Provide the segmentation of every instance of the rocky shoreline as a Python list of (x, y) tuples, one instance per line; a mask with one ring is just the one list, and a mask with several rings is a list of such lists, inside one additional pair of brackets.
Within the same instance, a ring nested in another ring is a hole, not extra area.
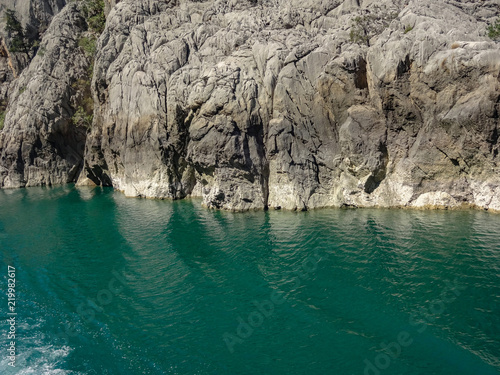
[[(238, 211), (265, 209), (304, 210), (325, 207), (477, 208), (500, 212), (499, 114), (500, 110), (500, 43), (487, 36), (487, 27), (500, 17), (500, 1), (406, 1), (402, 0), (360, 1), (320, 0), (285, 1), (180, 1), (128, 0), (106, 4), (106, 24), (96, 44), (94, 57), (86, 55), (83, 40), (89, 32), (89, 22), (78, 3), (50, 7), (53, 16), (36, 53), (16, 78), (12, 73), (12, 61), (27, 61), (31, 56), (0, 54), (0, 71), (6, 71), (1, 89), (7, 103), (4, 126), (0, 133), (0, 188), (10, 188), (75, 182), (79, 185), (112, 186), (130, 196), (171, 199), (199, 196), (206, 207)], [(93, 112), (88, 128), (74, 124), (81, 84), (91, 67), (92, 73), (88, 80)], [(35, 5), (49, 0), (30, 0)]]

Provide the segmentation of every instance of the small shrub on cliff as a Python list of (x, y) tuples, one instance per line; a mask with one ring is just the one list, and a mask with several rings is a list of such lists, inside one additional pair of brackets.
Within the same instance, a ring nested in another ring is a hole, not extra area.
[(351, 42), (360, 44), (360, 43), (364, 44), (369, 45), (369, 39), (367, 30), (365, 24), (365, 18), (360, 17), (356, 17), (354, 20), (352, 27), (351, 25), (350, 36), (350, 40)]
[(41, 46), (43, 47), (41, 47), (37, 50), (37, 54), (41, 57), (45, 56), (46, 51), (45, 47)]
[(0, 111), (0, 130), (2, 130), (4, 126), (5, 119), (6, 113), (5, 111)]
[(82, 10), (85, 18), (86, 19), (90, 29), (94, 32), (98, 34), (102, 33), (104, 29), (106, 20), (104, 12), (105, 5), (103, 0), (85, 0), (83, 6)]
[(14, 35), (19, 35), (24, 36), (24, 31), (21, 24), (17, 18), (17, 17), (14, 10), (8, 9), (5, 12), (5, 18), (6, 24), (5, 29), (11, 36)]
[(88, 129), (91, 127), (93, 119), (93, 115), (92, 114), (88, 114), (86, 110), (81, 106), (79, 107), (78, 107), (72, 118), (72, 121), (75, 126), (82, 127)]
[(498, 18), (495, 22), (494, 24), (488, 26), (487, 30), (488, 32), (488, 36), (492, 39), (498, 41), (500, 40), (500, 18)]
[(28, 52), (28, 45), (23, 28), (16, 16), (15, 11), (8, 9), (5, 12), (5, 21), (6, 23), (5, 30), (10, 39), (9, 44), (9, 52)]
[(97, 51), (97, 39), (104, 29), (106, 20), (104, 12), (104, 0), (83, 0), (81, 3), (81, 11), (88, 25), (88, 30), (82, 35), (78, 41), (78, 45), (82, 50), (90, 62), (89, 65), (87, 75), (75, 81), (72, 85), (73, 93), (71, 101), (72, 107), (75, 108), (75, 112), (71, 119), (74, 125), (88, 129), (91, 127), (93, 120), (93, 101), (91, 93), (90, 84), (93, 74), (94, 59)]
[(82, 47), (82, 49), (87, 57), (92, 58), (95, 56), (96, 50), (96, 41), (95, 37), (91, 36), (84, 36), (79, 39), (78, 44), (81, 49)]
[(40, 44), (40, 31), (28, 24), (24, 29), (17, 17), (15, 11), (7, 8), (4, 15), (5, 17), (5, 32), (7, 35), (7, 42), (9, 51), (15, 53), (27, 53), (30, 59), (36, 54)]
[[(97, 39), (102, 32), (103, 32), (106, 20), (104, 12), (104, 0), (83, 0), (82, 11), (90, 30), (87, 32), (79, 39), (78, 44), (88, 58), (93, 60), (95, 56), (97, 48)], [(89, 75), (91, 76), (93, 72), (92, 63), (89, 70)]]
[(413, 30), (413, 26), (410, 25), (406, 26), (406, 27), (404, 31), (404, 34), (406, 34), (412, 31)]
[(353, 43), (364, 44), (370, 47), (370, 39), (375, 36), (380, 34), (384, 29), (388, 27), (392, 20), (398, 17), (398, 13), (386, 13), (380, 9), (374, 8), (374, 13), (356, 17), (351, 24), (350, 37), (350, 41)]
[(71, 87), (73, 93), (71, 97), (71, 103), (72, 107), (76, 109), (74, 114), (71, 119), (73, 124), (76, 126), (83, 127), (87, 129), (91, 127), (93, 119), (93, 108), (94, 110), (93, 99), (91, 93), (90, 82), (87, 77), (82, 77), (72, 82)]

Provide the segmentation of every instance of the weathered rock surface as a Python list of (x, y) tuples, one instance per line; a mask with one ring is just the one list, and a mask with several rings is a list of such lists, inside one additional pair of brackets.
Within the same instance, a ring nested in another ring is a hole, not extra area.
[(28, 0), (24, 1), (8, 0), (0, 0), (0, 101), (7, 101), (10, 83), (19, 76), (22, 71), (30, 63), (30, 56), (25, 53), (14, 53), (10, 52), (8, 47), (10, 44), (9, 36), (5, 31), (6, 21), (5, 14), (6, 10), (14, 11), (24, 30), (27, 36), (33, 39), (39, 39), (41, 34), (43, 34), (51, 23), (53, 16), (60, 12), (66, 4), (66, 0)]
[[(486, 37), (486, 26), (500, 15), (500, 0), (479, 1), (383, 0), (246, 0), (189, 1), (185, 0), (115, 0), (106, 2), (110, 10), (105, 31), (99, 41), (93, 76), (94, 122), (86, 141), (85, 164), (78, 182), (113, 186), (128, 195), (177, 199), (191, 195), (202, 196), (206, 206), (234, 210), (271, 208), (306, 209), (329, 206), (434, 207), (457, 207), (468, 205), (500, 211), (499, 119), (500, 105), (500, 44)], [(2, 146), (2, 139), (12, 138), (12, 124), (0, 135), (4, 186), (22, 186), (11, 161), (21, 148)], [(72, 173), (57, 174), (60, 166), (53, 167), (42, 180), (31, 179), (31, 184), (64, 182)], [(15, 121), (22, 130), (28, 127), (19, 116)]]
[(86, 135), (85, 129), (75, 127), (70, 121), (75, 109), (71, 105), (71, 99), (74, 94), (72, 87), (76, 80), (86, 75), (89, 62), (78, 47), (78, 39), (86, 25), (75, 4), (70, 4), (55, 17), (41, 42), (40, 51), (28, 66), (14, 82), (10, 90), (4, 128), (0, 133), (0, 187), (11, 188), (28, 186), (61, 184), (75, 181), (81, 169)]
[[(23, 27), (30, 29), (34, 31), (41, 29), (43, 31), (48, 28), (52, 20), (53, 16), (60, 12), (66, 4), (67, 0), (28, 0), (24, 1), (12, 0), (0, 0), (0, 9), (2, 12), (7, 9), (14, 10)], [(3, 35), (5, 21), (3, 17), (1, 18), (0, 25), (2, 30), (0, 33)]]
[[(87, 146), (85, 175), (96, 183), (112, 185), (132, 196), (181, 198), (189, 194), (202, 195), (207, 206), (230, 209), (278, 208), (301, 209), (328, 206), (456, 206), (465, 203), (499, 210), (498, 130), (500, 47), (485, 37), (486, 21), (498, 16), (499, 2), (365, 1), (235, 2), (148, 2), (122, 1), (111, 11), (100, 48), (94, 80), (98, 112)], [(355, 16), (368, 16), (369, 46), (352, 43), (349, 31), (356, 25)]]

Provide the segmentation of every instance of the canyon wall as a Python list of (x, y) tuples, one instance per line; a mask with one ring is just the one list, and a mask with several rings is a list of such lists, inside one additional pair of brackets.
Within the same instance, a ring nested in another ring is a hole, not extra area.
[(86, 23), (79, 20), (79, 7), (71, 2), (54, 18), (41, 43), (46, 43), (44, 56), (37, 55), (25, 70), (12, 82), (4, 127), (0, 134), (0, 188), (71, 182), (112, 186), (130, 196), (177, 199), (199, 195), (207, 207), (235, 210), (274, 208), (301, 210), (328, 206), (391, 207), (475, 207), (500, 211), (499, 117), (500, 109), (500, 43), (488, 37), (486, 28), (500, 16), (500, 0), (485, 1), (323, 0), (255, 0), (181, 1), (126, 0), (106, 2), (107, 24), (98, 41), (91, 82), (94, 113), (92, 126), (87, 130), (73, 125), (72, 82), (82, 76), (89, 63), (77, 43)]

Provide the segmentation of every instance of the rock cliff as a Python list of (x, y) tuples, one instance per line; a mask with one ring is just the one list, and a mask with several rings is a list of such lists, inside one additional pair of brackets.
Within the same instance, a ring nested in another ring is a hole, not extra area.
[[(9, 47), (12, 43), (11, 36), (6, 30), (7, 23), (6, 16), (7, 11), (12, 11), (16, 16), (27, 37), (32, 41), (40, 39), (40, 35), (45, 32), (52, 20), (53, 16), (57, 14), (66, 4), (66, 0), (28, 0), (24, 1), (8, 0), (0, 0), (0, 100), (4, 101), (8, 101), (8, 90), (10, 84), (28, 64), (31, 56), (24, 52), (13, 52), (9, 51)], [(5, 104), (0, 107), (5, 107)]]
[(29, 186), (62, 184), (75, 181), (82, 166), (86, 135), (86, 130), (72, 125), (71, 120), (75, 110), (72, 105), (76, 93), (74, 87), (78, 79), (87, 75), (87, 69), (90, 63), (78, 46), (79, 37), (86, 27), (85, 22), (75, 4), (69, 4), (53, 19), (42, 40), (38, 52), (31, 62), (10, 85), (8, 91), (8, 100), (3, 129), (0, 133), (0, 187), (13, 188)]
[(500, 16), (500, 1), (405, 0), (252, 0), (182, 1), (127, 0), (106, 2), (108, 12), (106, 26), (98, 41), (92, 81), (94, 108), (93, 123), (87, 135), (66, 121), (75, 109), (71, 104), (71, 80), (85, 70), (85, 59), (75, 40), (82, 31), (76, 5), (69, 4), (53, 21), (43, 40), (59, 52), (56, 66), (44, 70), (39, 67), (55, 58), (37, 56), (13, 85), (27, 89), (18, 96), (11, 94), (4, 128), (0, 135), (0, 186), (7, 187), (68, 182), (77, 179), (80, 184), (111, 185), (131, 196), (181, 199), (187, 196), (202, 196), (205, 206), (233, 210), (278, 208), (302, 210), (326, 206), (449, 207), (473, 206), (500, 211), (499, 117), (500, 109), (500, 44), (488, 38), (486, 28)]

